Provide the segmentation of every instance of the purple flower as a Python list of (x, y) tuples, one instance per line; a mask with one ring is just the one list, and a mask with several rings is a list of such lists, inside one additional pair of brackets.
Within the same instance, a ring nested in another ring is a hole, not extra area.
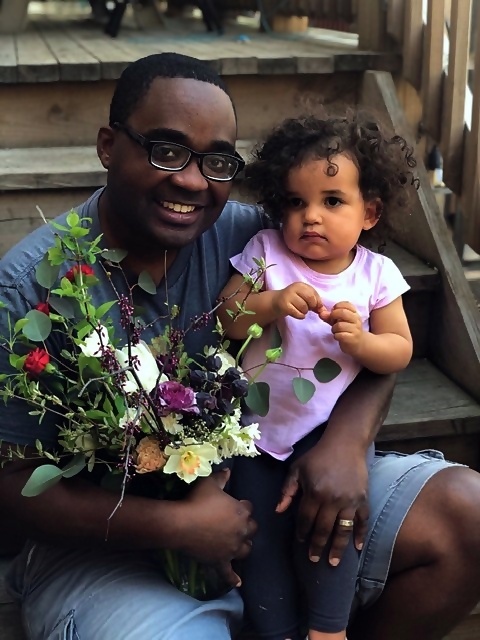
[(190, 387), (186, 387), (180, 383), (175, 381), (167, 381), (159, 384), (156, 389), (156, 398), (160, 401), (160, 405), (169, 412), (183, 412), (200, 413), (196, 403), (196, 399), (194, 391)]

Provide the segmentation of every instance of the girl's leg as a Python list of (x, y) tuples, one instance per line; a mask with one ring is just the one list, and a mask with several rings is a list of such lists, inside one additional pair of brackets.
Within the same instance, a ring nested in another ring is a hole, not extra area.
[(236, 458), (228, 491), (238, 499), (249, 499), (253, 504), (253, 516), (258, 524), (258, 531), (254, 538), (251, 554), (235, 568), (241, 577), (242, 581), (241, 593), (245, 604), (245, 618), (252, 626), (257, 638), (273, 640), (300, 640), (298, 629), (299, 614), (297, 588), (292, 560), (292, 542), (294, 523), (294, 515), (290, 509), (284, 514), (275, 514), (275, 508), (278, 502), (283, 481), (289, 464), (274, 459), (266, 454), (253, 458)]

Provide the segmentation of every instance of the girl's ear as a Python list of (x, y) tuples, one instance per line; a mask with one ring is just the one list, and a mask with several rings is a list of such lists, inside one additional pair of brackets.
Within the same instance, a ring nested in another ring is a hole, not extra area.
[(381, 199), (377, 198), (373, 200), (365, 203), (365, 213), (363, 226), (363, 230), (367, 231), (371, 229), (376, 225), (379, 220), (382, 213), (382, 204)]

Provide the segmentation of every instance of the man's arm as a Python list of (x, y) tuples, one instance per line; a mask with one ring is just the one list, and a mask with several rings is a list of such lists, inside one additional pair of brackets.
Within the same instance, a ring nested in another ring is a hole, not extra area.
[(337, 525), (339, 519), (355, 520), (355, 540), (357, 548), (361, 549), (366, 534), (368, 521), (368, 471), (366, 463), (366, 454), (388, 412), (395, 381), (395, 375), (378, 375), (364, 369), (340, 397), (331, 415), (327, 428), (316, 446), (311, 449), (294, 463), (286, 480), (278, 510), (282, 511), (287, 508), (298, 489), (303, 489), (297, 520), (297, 535), (300, 540), (310, 539), (310, 556), (314, 561), (319, 557), (333, 530), (334, 532), (329, 561), (335, 565), (340, 560), (351, 533)]
[(104, 545), (128, 549), (150, 549), (167, 548), (180, 550), (204, 562), (227, 563), (235, 557), (243, 557), (250, 549), (249, 541), (256, 529), (250, 515), (252, 509), (248, 503), (241, 503), (224, 493), (223, 489), (229, 472), (221, 472), (198, 482), (184, 501), (162, 501), (127, 495), (113, 517), (108, 521), (118, 502), (119, 496), (78, 478), (64, 480), (33, 499), (21, 496), (21, 491), (37, 462), (17, 461), (5, 465), (0, 471), (0, 513), (5, 513), (23, 529), (29, 538), (59, 544), (94, 546)]

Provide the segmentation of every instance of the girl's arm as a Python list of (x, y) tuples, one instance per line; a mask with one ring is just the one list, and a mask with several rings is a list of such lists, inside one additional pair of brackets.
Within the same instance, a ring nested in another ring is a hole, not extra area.
[[(321, 307), (321, 300), (319, 295), (313, 287), (304, 283), (296, 282), (281, 290), (271, 291), (264, 290), (256, 293), (250, 292), (251, 286), (244, 282), (243, 276), (239, 274), (234, 274), (220, 295), (221, 298), (228, 298), (218, 311), (218, 316), (225, 330), (227, 336), (232, 339), (246, 339), (249, 327), (255, 322), (263, 328), (282, 317), (289, 316), (299, 319), (304, 319), (309, 310), (318, 311)], [(228, 309), (234, 313), (238, 312), (237, 302), (244, 306), (245, 310), (253, 312), (253, 314), (239, 314), (234, 323), (228, 313)]]
[(412, 339), (401, 297), (399, 297), (386, 306), (372, 311), (370, 317), (370, 332), (364, 331), (361, 325), (361, 321), (355, 308), (350, 303), (344, 302), (335, 305), (329, 321), (333, 323), (332, 331), (343, 352), (347, 353), (356, 359), (360, 364), (374, 373), (387, 374), (396, 372), (406, 367), (412, 356)]

